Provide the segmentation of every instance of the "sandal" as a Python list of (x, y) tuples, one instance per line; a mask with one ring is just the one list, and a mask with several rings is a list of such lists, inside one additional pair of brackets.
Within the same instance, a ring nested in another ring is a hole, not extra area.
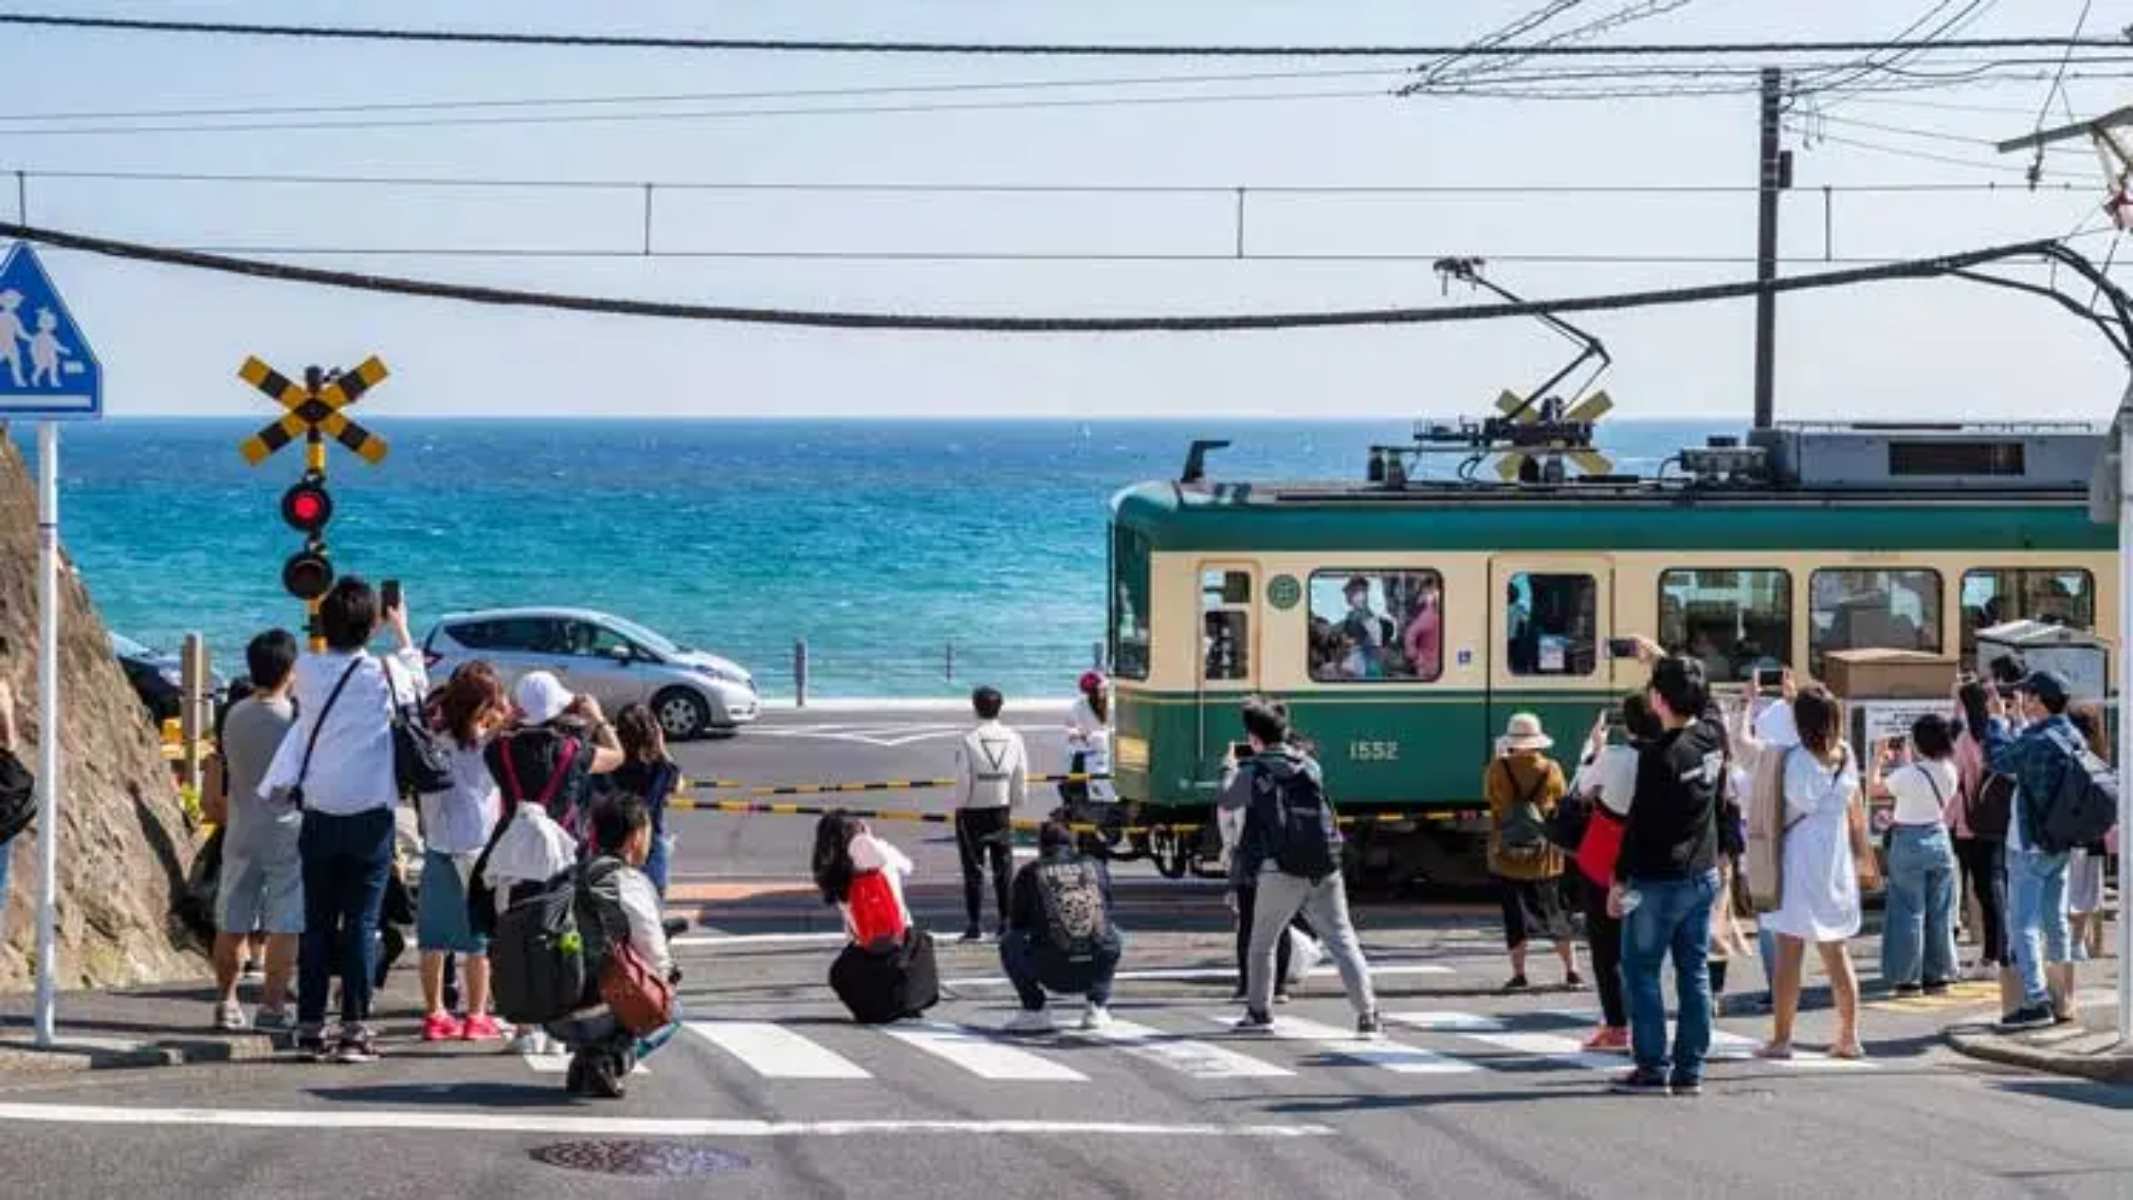
[(1863, 1045), (1855, 1040), (1849, 1043), (1835, 1046), (1830, 1050), (1830, 1058), (1844, 1060), (1861, 1060), (1866, 1056)]
[(1753, 1056), (1758, 1059), (1773, 1061), (1791, 1061), (1795, 1054), (1790, 1043), (1770, 1042), (1759, 1047), (1753, 1052)]

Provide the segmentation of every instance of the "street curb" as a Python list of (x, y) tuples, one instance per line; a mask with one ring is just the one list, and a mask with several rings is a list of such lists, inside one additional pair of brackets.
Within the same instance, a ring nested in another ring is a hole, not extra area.
[(1967, 1057), (2032, 1070), (2110, 1083), (2133, 1082), (2133, 1054), (2074, 1054), (2049, 1046), (2033, 1045), (1999, 1033), (1987, 1025), (1951, 1026), (1944, 1030), (1944, 1039), (1951, 1048)]
[(115, 1069), (135, 1069), (203, 1064), (221, 1064), (272, 1059), (278, 1051), (273, 1036), (255, 1033), (224, 1038), (168, 1039), (128, 1044), (116, 1041), (109, 1043), (61, 1042), (47, 1049), (23, 1043), (0, 1042), (0, 1077), (11, 1073), (44, 1074)]

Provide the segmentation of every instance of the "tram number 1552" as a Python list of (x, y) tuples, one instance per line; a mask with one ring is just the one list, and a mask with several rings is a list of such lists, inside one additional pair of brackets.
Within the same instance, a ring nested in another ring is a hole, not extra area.
[(1394, 762), (1400, 759), (1400, 742), (1393, 740), (1355, 740), (1348, 743), (1348, 757), (1351, 762)]

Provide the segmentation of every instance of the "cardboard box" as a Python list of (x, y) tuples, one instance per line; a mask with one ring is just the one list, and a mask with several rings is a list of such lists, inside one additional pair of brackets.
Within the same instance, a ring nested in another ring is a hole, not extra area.
[(1881, 649), (1858, 649), (1831, 652), (1825, 656), (1824, 681), (1838, 697), (1851, 701), (1870, 699), (1899, 700), (1946, 700), (1952, 693), (1958, 674), (1958, 659), (1918, 651)]

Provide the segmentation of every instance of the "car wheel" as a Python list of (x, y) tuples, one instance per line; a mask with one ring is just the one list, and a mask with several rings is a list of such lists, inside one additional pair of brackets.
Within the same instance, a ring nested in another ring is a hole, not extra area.
[(711, 722), (707, 704), (700, 696), (683, 688), (673, 688), (660, 693), (654, 698), (652, 709), (666, 737), (675, 740), (687, 740), (700, 735)]

